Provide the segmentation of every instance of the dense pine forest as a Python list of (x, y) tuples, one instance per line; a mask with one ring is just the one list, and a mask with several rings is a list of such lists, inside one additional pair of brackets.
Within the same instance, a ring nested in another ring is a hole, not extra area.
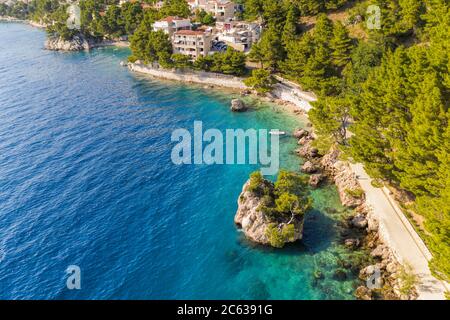
[[(263, 36), (247, 56), (232, 50), (193, 62), (173, 54), (167, 35), (152, 31), (151, 24), (158, 19), (171, 15), (189, 18), (191, 13), (185, 0), (166, 0), (160, 11), (152, 8), (144, 10), (138, 2), (118, 6), (118, 1), (106, 1), (80, 0), (82, 33), (97, 37), (131, 36), (132, 59), (140, 59), (149, 62), (157, 61), (164, 66), (188, 67), (239, 75), (245, 74), (245, 59), (260, 66), (247, 78), (247, 83), (262, 93), (269, 91), (273, 82), (272, 75), (277, 74), (297, 83), (307, 90), (313, 91), (319, 97), (309, 115), (323, 143), (338, 144), (345, 156), (363, 163), (370, 174), (380, 183), (385, 183), (402, 191), (404, 209), (414, 220), (419, 231), (433, 254), (431, 269), (441, 279), (450, 280), (450, 135), (448, 106), (450, 83), (450, 19), (449, 6), (447, 0), (370, 0), (366, 1), (324, 0), (239, 0), (245, 6), (240, 18), (250, 21), (260, 21), (264, 28)], [(65, 9), (57, 0), (33, 0), (30, 5), (19, 4), (13, 8), (0, 5), (0, 14), (53, 22), (47, 31), (70, 38), (72, 32), (64, 25)], [(212, 20), (201, 12), (191, 18), (200, 22)], [(376, 17), (377, 11), (367, 10), (372, 5), (379, 9), (379, 26)]]

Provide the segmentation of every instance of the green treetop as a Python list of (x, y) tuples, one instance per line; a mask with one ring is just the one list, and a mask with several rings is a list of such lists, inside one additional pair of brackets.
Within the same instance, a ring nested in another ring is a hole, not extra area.
[(339, 22), (334, 25), (333, 36), (330, 42), (330, 46), (332, 50), (332, 57), (333, 63), (336, 67), (340, 68), (344, 67), (350, 61), (352, 48), (352, 41), (349, 36), (346, 28)]

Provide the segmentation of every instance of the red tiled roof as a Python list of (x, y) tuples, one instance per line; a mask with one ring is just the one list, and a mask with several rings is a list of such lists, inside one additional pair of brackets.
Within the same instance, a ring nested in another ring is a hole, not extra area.
[(173, 22), (175, 20), (183, 20), (182, 18), (175, 16), (169, 16), (167, 17), (162, 19), (159, 21)]
[(204, 35), (205, 32), (204, 31), (190, 30), (181, 30), (174, 33), (177, 35)]

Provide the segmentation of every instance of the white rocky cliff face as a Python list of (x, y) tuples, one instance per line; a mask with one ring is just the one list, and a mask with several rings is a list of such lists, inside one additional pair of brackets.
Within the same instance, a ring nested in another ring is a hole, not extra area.
[(90, 44), (88, 40), (84, 37), (80, 35), (75, 35), (72, 39), (68, 40), (58, 37), (50, 37), (46, 40), (45, 45), (46, 50), (60, 51), (81, 51), (90, 49)]

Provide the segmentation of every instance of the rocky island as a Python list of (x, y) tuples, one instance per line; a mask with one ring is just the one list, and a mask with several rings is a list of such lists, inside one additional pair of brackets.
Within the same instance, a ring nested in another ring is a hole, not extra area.
[(254, 172), (244, 186), (238, 202), (238, 209), (234, 220), (236, 224), (244, 233), (247, 238), (252, 241), (259, 244), (280, 248), (287, 244), (302, 239), (304, 219), (305, 213), (310, 209), (312, 201), (307, 190), (307, 183), (303, 177), (291, 172), (281, 171), (275, 184), (263, 178), (260, 172)]

